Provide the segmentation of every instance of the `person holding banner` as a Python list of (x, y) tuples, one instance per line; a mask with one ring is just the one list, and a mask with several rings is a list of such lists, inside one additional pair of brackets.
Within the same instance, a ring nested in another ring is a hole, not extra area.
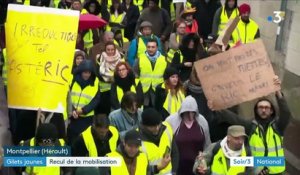
[[(245, 126), (246, 132), (249, 137), (249, 143), (253, 156), (262, 157), (268, 157), (273, 158), (280, 157), (284, 157), (283, 143), (284, 141), (283, 139), (284, 133), (289, 123), (290, 118), (292, 118), (292, 115), (287, 105), (287, 103), (281, 91), (279, 90), (275, 92), (276, 99), (279, 109), (279, 115), (277, 115), (275, 107), (271, 100), (264, 98), (259, 99), (254, 106), (254, 113), (255, 115), (254, 120), (250, 121), (243, 118), (227, 110), (218, 111), (214, 113), (220, 118), (224, 118), (226, 120), (231, 120), (232, 124), (237, 124)], [(285, 171), (285, 166), (271, 166), (267, 167), (256, 167), (256, 174), (264, 175), (266, 170), (268, 170), (270, 174), (283, 175)], [(273, 79), (274, 85), (280, 87), (281, 90), (281, 82), (277, 75)], [(214, 111), (214, 107), (211, 101), (208, 101), (208, 106)]]
[(91, 60), (84, 60), (79, 66), (73, 78), (70, 88), (71, 100), (72, 108), (72, 114), (68, 128), (68, 140), (71, 144), (77, 136), (88, 127), (92, 124), (94, 113), (94, 111), (100, 100), (99, 82), (94, 72), (94, 68), (93, 64)]

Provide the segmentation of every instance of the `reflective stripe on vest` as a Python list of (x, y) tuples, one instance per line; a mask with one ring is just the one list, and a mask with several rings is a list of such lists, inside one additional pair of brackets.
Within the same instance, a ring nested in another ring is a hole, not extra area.
[[(72, 87), (71, 92), (71, 98), (72, 104), (76, 109), (78, 108), (82, 108), (90, 103), (92, 99), (96, 96), (98, 89), (98, 80), (96, 77), (94, 84), (94, 86), (89, 85), (87, 86), (82, 90), (80, 85), (75, 81)], [(81, 115), (81, 117), (86, 117), (95, 115), (93, 109), (92, 111), (85, 115)]]
[(111, 88), (111, 83), (108, 83), (106, 82), (101, 81), (99, 82), (100, 92), (106, 92), (110, 90)]
[(6, 49), (5, 47), (2, 51), (3, 56), (4, 60), (3, 66), (2, 69), (2, 75), (3, 81), (5, 86), (7, 86), (7, 63), (8, 65), (7, 60), (8, 62), (7, 58), (7, 54)]
[[(242, 166), (233, 166), (228, 168), (227, 165), (227, 159), (224, 154), (222, 150), (222, 148), (220, 148), (215, 156), (214, 155), (213, 161), (211, 167), (211, 169), (212, 175), (236, 175), (240, 173), (244, 173), (246, 169)], [(241, 157), (246, 157), (246, 152), (245, 148), (243, 148)]]
[[(44, 175), (49, 175), (47, 174), (56, 175), (60, 175), (60, 167), (26, 167), (25, 172), (29, 174)], [(30, 141), (30, 146), (35, 146), (35, 138), (31, 138)], [(59, 139), (59, 142), (61, 146), (65, 146), (65, 143), (63, 139)]]
[[(89, 157), (98, 157), (98, 154), (96, 146), (92, 133), (91, 126), (89, 126), (82, 134), (85, 145), (89, 153)], [(111, 151), (115, 151), (117, 147), (117, 143), (119, 136), (118, 130), (113, 126), (109, 126), (109, 130), (112, 134), (112, 136), (109, 140), (109, 146)]]
[[(128, 169), (124, 160), (121, 154), (115, 151), (114, 152), (108, 153), (107, 156), (113, 158), (120, 158), (121, 160), (121, 166), (118, 167), (116, 166), (111, 167), (111, 175), (129, 175)], [(147, 173), (147, 171), (148, 161), (146, 156), (145, 153), (140, 152), (136, 159), (136, 163), (135, 175), (146, 175)]]
[(256, 34), (258, 29), (258, 25), (254, 21), (250, 19), (250, 22), (247, 24), (240, 20), (236, 28), (232, 34), (233, 44), (236, 44), (240, 39), (243, 44), (249, 43), (254, 41), (254, 38)]
[[(272, 126), (273, 121), (268, 127), (266, 132), (265, 139), (264, 138), (264, 134), (262, 128), (261, 130), (259, 125), (257, 125), (257, 126), (254, 133), (250, 136), (249, 143), (252, 153), (253, 156), (260, 157), (266, 156), (271, 157), (284, 157), (283, 142), (283, 137), (277, 134)], [(285, 166), (271, 166), (273, 167), (268, 167), (269, 171), (270, 174), (274, 174), (281, 173), (285, 171)], [(267, 148), (267, 155), (265, 155), (265, 151)], [(265, 143), (266, 145), (268, 147), (265, 147)], [(259, 167), (262, 168), (264, 167)]]
[[(177, 50), (171, 49), (170, 48), (167, 54), (167, 59), (168, 63), (171, 63), (174, 57), (174, 55)], [(180, 36), (176, 34), (176, 42), (179, 43), (180, 43), (179, 37)]]
[[(181, 106), (181, 104), (183, 100), (185, 97), (185, 96), (181, 90), (179, 90), (175, 96), (171, 94), (170, 90), (168, 90), (168, 92), (167, 96), (163, 105), (163, 108), (171, 115), (177, 112)], [(163, 89), (165, 89), (165, 83), (163, 83), (162, 86)]]
[(229, 18), (228, 17), (227, 13), (224, 6), (223, 5), (222, 10), (220, 16), (220, 23), (218, 27), (218, 35), (220, 35), (222, 31), (226, 26), (229, 21), (230, 20), (236, 18), (239, 14), (238, 9), (236, 8), (233, 10)]
[(155, 91), (156, 86), (161, 83), (163, 82), (163, 74), (166, 68), (167, 64), (167, 63), (164, 56), (160, 55), (157, 59), (153, 70), (152, 67), (152, 66), (150, 61), (146, 55), (147, 54), (143, 54), (140, 58), (139, 65), (140, 75), (140, 79), (142, 86), (143, 91), (144, 93), (148, 92), (149, 89), (152, 85), (152, 89)]
[[(117, 94), (118, 102), (121, 103), (121, 101), (124, 95), (123, 89), (118, 86), (116, 86), (116, 90)], [(134, 93), (136, 93), (136, 86), (138, 85), (139, 81), (139, 79), (135, 79), (135, 84), (130, 87), (130, 91)]]
[[(172, 150), (172, 146), (173, 132), (171, 127), (168, 123), (164, 122), (162, 124), (166, 126), (166, 128), (162, 135), (160, 139), (159, 146), (156, 146), (154, 143), (146, 141), (142, 141), (141, 151), (145, 153), (147, 156), (149, 163), (149, 165), (157, 165), (161, 161), (163, 157), (167, 147), (171, 148)], [(171, 161), (164, 169), (160, 170), (158, 174), (161, 175), (167, 174), (171, 173), (172, 169)]]
[(86, 32), (83, 38), (84, 42), (84, 48), (88, 50), (92, 47), (93, 47), (93, 33), (91, 29), (89, 29), (87, 33)]

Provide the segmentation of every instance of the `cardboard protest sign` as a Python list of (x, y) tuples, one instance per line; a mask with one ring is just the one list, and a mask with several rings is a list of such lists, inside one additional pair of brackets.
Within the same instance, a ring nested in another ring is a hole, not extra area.
[(76, 43), (79, 17), (79, 11), (65, 10), (50, 8), (16, 5), (9, 4), (8, 9), (8, 13), (6, 27), (6, 34), (8, 65), (8, 104), (10, 108), (27, 109), (36, 110), (40, 108), (44, 111), (57, 112), (64, 112), (65, 108), (68, 88), (72, 76), (71, 72), (75, 47)]
[(236, 18), (232, 19), (230, 19), (223, 31), (222, 31), (220, 35), (216, 41), (215, 43), (219, 45), (225, 45), (225, 47), (228, 43), (232, 34), (236, 27), (240, 19), (240, 18), (238, 15)]
[(206, 59), (200, 60), (195, 63), (196, 71), (207, 99), (212, 100), (214, 108), (218, 110), (227, 108), (237, 104), (267, 95), (277, 90), (273, 83), (273, 79), (275, 75), (262, 40), (257, 40), (256, 42), (243, 45), (225, 52), (210, 57)]

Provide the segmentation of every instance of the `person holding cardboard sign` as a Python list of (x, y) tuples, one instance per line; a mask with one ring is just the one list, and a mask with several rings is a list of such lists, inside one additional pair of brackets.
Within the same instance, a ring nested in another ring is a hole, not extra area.
[[(272, 101), (267, 98), (260, 98), (256, 103), (254, 107), (254, 112), (255, 116), (254, 120), (250, 121), (243, 118), (227, 110), (224, 110), (215, 112), (216, 117), (222, 118), (225, 120), (231, 120), (232, 124), (239, 124), (244, 126), (249, 137), (249, 144), (252, 152), (252, 156), (261, 157), (284, 157), (283, 142), (283, 136), (288, 124), (290, 119), (292, 116), (282, 92), (279, 89), (275, 94), (278, 105), (279, 110), (279, 115), (277, 115), (276, 110)], [(255, 167), (256, 174), (265, 175), (266, 168), (270, 174), (282, 175), (285, 171), (285, 166), (269, 166), (265, 167)], [(273, 80), (275, 86), (281, 87), (281, 83), (277, 75)], [(214, 107), (212, 101), (208, 101), (208, 106), (214, 111)]]

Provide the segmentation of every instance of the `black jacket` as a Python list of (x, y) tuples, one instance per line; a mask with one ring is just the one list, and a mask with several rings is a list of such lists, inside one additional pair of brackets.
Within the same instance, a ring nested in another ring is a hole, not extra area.
[(195, 12), (194, 17), (198, 23), (199, 29), (198, 27), (198, 32), (200, 36), (201, 36), (205, 39), (207, 39), (207, 36), (212, 33), (212, 28), (214, 16), (217, 9), (221, 7), (221, 3), (220, 0), (211, 0), (207, 3), (205, 3), (205, 0), (198, 0), (193, 3), (193, 7), (196, 7), (197, 11)]
[(167, 96), (167, 93), (165, 88), (162, 88), (162, 83), (160, 84), (156, 87), (155, 96), (155, 107), (157, 111), (161, 113), (162, 117), (163, 121), (164, 120), (170, 115), (168, 111), (164, 109), (164, 107), (163, 106)]
[(122, 4), (122, 8), (126, 13), (126, 25), (124, 29), (124, 37), (125, 37), (131, 41), (133, 38), (134, 40), (134, 35), (137, 22), (140, 15), (139, 8), (135, 5), (130, 5), (128, 9), (126, 8), (126, 4), (124, 3)]
[[(160, 141), (160, 139), (165, 130), (167, 129), (165, 125), (161, 125), (160, 130), (158, 134), (159, 135), (154, 136), (153, 134), (149, 133), (150, 132), (146, 130), (141, 126), (140, 125), (139, 130), (142, 141), (152, 142), (154, 144), (158, 146)], [(175, 173), (177, 172), (179, 160), (179, 154), (177, 146), (175, 140), (175, 138), (173, 137), (171, 145), (171, 162), (169, 163), (172, 163), (172, 172)], [(153, 174), (157, 174), (159, 172), (157, 169), (157, 165), (155, 165), (150, 167)]]

